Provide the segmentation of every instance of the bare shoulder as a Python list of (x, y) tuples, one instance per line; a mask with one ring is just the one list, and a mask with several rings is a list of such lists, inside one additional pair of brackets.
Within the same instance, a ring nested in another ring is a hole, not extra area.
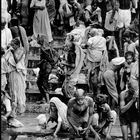
[(87, 101), (89, 104), (93, 104), (94, 102), (92, 98), (88, 96), (85, 97)]
[(68, 101), (68, 105), (71, 105), (75, 103), (75, 97), (72, 98)]
[(123, 100), (125, 99), (128, 94), (128, 90), (125, 90), (121, 92), (120, 95), (120, 99)]

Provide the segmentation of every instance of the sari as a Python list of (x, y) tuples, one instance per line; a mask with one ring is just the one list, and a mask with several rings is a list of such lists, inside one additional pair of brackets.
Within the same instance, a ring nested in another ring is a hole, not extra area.
[(5, 57), (8, 63), (9, 82), (10, 93), (12, 101), (13, 102), (15, 103), (16, 108), (16, 112), (12, 112), (14, 113), (14, 116), (17, 112), (20, 113), (24, 113), (26, 105), (25, 106), (26, 98), (25, 92), (26, 86), (26, 82), (25, 84), (26, 76), (26, 72), (25, 61), (24, 63), (25, 59), (24, 49), (23, 47), (19, 47), (14, 53), (15, 53), (15, 56), (20, 60), (16, 63), (13, 55), (10, 50), (7, 51), (5, 55)]
[(64, 130), (68, 128), (69, 128), (69, 124), (67, 118), (67, 108), (66, 104), (62, 102), (59, 98), (55, 97), (52, 97), (50, 101), (50, 103), (54, 103), (57, 109), (57, 113), (58, 117), (60, 117), (62, 121), (62, 128), (66, 128)]
[(15, 26), (10, 28), (12, 35), (13, 38), (18, 37), (20, 37), (20, 41), (21, 41), (23, 48), (24, 46), (25, 52), (25, 64), (27, 68), (28, 59), (29, 45), (28, 39), (27, 36), (25, 29), (21, 26), (17, 26), (19, 27)]

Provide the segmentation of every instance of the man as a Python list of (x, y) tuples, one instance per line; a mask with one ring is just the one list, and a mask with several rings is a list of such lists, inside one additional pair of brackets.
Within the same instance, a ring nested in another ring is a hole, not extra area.
[(109, 95), (110, 98), (111, 96), (111, 101), (110, 99), (111, 103), (109, 104), (111, 107), (111, 109), (114, 109), (115, 105), (118, 104), (118, 92), (117, 88), (116, 83), (118, 77), (115, 77), (118, 75), (116, 75), (124, 65), (125, 59), (124, 57), (117, 57), (113, 59), (112, 59), (108, 66), (107, 70), (104, 72), (103, 76), (104, 82), (107, 88)]
[(87, 136), (87, 132), (90, 128), (90, 127), (92, 120), (93, 108), (94, 104), (92, 98), (87, 96), (86, 95), (83, 89), (77, 89), (76, 94), (75, 92), (75, 97), (71, 98), (68, 103), (67, 116), (68, 122), (69, 122), (71, 127), (70, 130), (71, 133), (75, 133), (74, 132), (79, 136), (83, 137), (84, 139), (88, 138), (85, 136)]
[(122, 37), (122, 33), (124, 29), (124, 28), (128, 28), (130, 26), (131, 20), (131, 9), (130, 11), (131, 5), (131, 1), (132, 1), (132, 8), (135, 8), (136, 3), (135, 0), (124, 0), (119, 0), (120, 5), (119, 12), (119, 18), (118, 25), (117, 25), (119, 29), (119, 41), (120, 49), (122, 49), (122, 39), (121, 41)]
[(9, 43), (10, 43), (12, 39), (12, 35), (10, 30), (7, 26), (6, 28), (6, 18), (4, 17), (2, 17), (1, 22), (1, 39), (2, 43), (1, 41), (1, 46), (4, 50), (5, 52), (7, 49), (7, 47)]
[(136, 140), (136, 138), (138, 127), (138, 109), (136, 107), (136, 101), (138, 97), (138, 92), (136, 92), (134, 88), (133, 88), (131, 84), (129, 84), (127, 89), (121, 92), (120, 97), (120, 120), (121, 128), (123, 136), (123, 140), (128, 140), (128, 126), (130, 126), (131, 127), (130, 132), (131, 130), (131, 134), (132, 140)]
[(92, 123), (91, 127), (91, 131), (95, 134), (95, 139), (97, 140), (101, 140), (100, 135), (105, 137), (107, 139), (111, 139), (111, 135), (110, 135), (112, 127), (115, 123), (116, 122), (117, 114), (114, 110), (111, 110), (109, 105), (107, 103), (107, 95), (103, 94), (99, 94), (96, 96), (95, 103), (96, 109), (94, 110), (96, 110), (94, 114), (93, 115)]

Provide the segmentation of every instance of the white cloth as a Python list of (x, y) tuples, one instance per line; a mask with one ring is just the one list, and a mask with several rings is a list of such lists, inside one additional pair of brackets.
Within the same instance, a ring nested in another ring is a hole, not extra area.
[(57, 109), (58, 117), (58, 121), (62, 121), (62, 125), (67, 126), (68, 126), (67, 115), (66, 117), (67, 113), (67, 108), (66, 104), (63, 103), (60, 99), (56, 97), (52, 97), (50, 101), (50, 103), (54, 103)]
[(1, 32), (1, 47), (5, 49), (3, 50), (7, 50), (7, 45), (11, 42), (12, 38), (11, 30), (9, 28), (5, 27)]
[(4, 104), (6, 108), (6, 112), (11, 112), (12, 111), (11, 104), (10, 100), (5, 96), (3, 100), (3, 104)]
[(117, 26), (120, 28), (124, 27), (125, 25), (125, 28), (129, 27), (131, 22), (131, 13), (130, 9), (126, 10), (119, 9), (118, 14), (119, 12), (118, 22)]
[(116, 10), (113, 20), (113, 23), (110, 24), (109, 21), (110, 23), (110, 19), (112, 14), (112, 10), (106, 13), (105, 24), (105, 29), (109, 30), (110, 31), (115, 31), (116, 26), (117, 28), (119, 14), (118, 13)]
[(125, 62), (125, 58), (123, 57), (117, 57), (111, 60), (114, 66), (115, 65), (120, 65), (124, 63)]

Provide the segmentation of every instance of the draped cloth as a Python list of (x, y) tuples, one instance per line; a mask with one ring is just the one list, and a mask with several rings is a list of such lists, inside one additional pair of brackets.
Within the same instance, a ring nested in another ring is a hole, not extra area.
[[(97, 35), (95, 35), (95, 36), (88, 39), (88, 42), (90, 46), (89, 47), (87, 50), (87, 63), (88, 75), (88, 77), (91, 70), (92, 69), (94, 69), (94, 67), (97, 67), (98, 64), (100, 67), (101, 74), (100, 72), (99, 74), (99, 78), (101, 83), (103, 84), (102, 77), (102, 73), (106, 70), (108, 63), (108, 56), (106, 48), (106, 41), (104, 37)], [(89, 80), (89, 77), (88, 78)]]
[[(73, 36), (74, 38), (73, 42), (75, 45), (76, 60), (75, 61), (75, 67), (73, 71), (72, 70), (70, 76), (73, 82), (73, 79), (75, 83), (76, 81), (77, 83), (79, 75), (84, 62), (85, 56), (84, 50), (81, 48), (81, 44), (84, 43), (85, 39), (85, 33), (86, 29), (85, 26), (81, 25), (80, 26), (76, 28), (69, 33), (68, 32), (68, 36), (67, 40), (69, 37), (69, 36)], [(66, 43), (67, 45), (67, 41), (66, 39)]]
[[(15, 55), (19, 60), (20, 56), (21, 58), (17, 63), (15, 62), (14, 57), (10, 50), (7, 51), (5, 55), (5, 58), (8, 63), (9, 82), (10, 92), (11, 98), (14, 103), (15, 103), (16, 107), (16, 111), (20, 113), (24, 113), (24, 112), (26, 108), (25, 101), (26, 103), (26, 97), (25, 93), (26, 85), (25, 81), (26, 79), (26, 72), (25, 61), (24, 63), (25, 59), (25, 53), (24, 55), (23, 52), (24, 51), (23, 47), (21, 47), (17, 49), (15, 53)], [(21, 56), (23, 53), (23, 56), (21, 57)], [(17, 112), (12, 112), (15, 113)]]
[(7, 72), (8, 67), (7, 63), (4, 57), (2, 57), (1, 60), (1, 90), (3, 90), (4, 92), (7, 82), (6, 74), (8, 71)]
[(37, 35), (41, 33), (47, 35), (49, 42), (51, 42), (53, 40), (52, 35), (50, 23), (48, 12), (46, 6), (46, 0), (40, 0), (42, 1), (36, 0), (32, 0), (31, 4), (30, 5), (31, 8), (35, 6), (42, 6), (46, 8), (43, 10), (36, 10), (34, 15), (33, 24), (33, 31), (36, 38), (37, 36)]
[(67, 120), (67, 105), (60, 100), (60, 99), (56, 97), (52, 97), (50, 101), (50, 103), (54, 103), (57, 109), (58, 116), (60, 116), (62, 120), (62, 127), (64, 128), (68, 128), (69, 124)]
[(18, 37), (20, 37), (19, 31), (20, 29), (21, 36), (20, 41), (23, 41), (23, 44), (22, 44), (25, 50), (25, 64), (27, 68), (28, 58), (29, 48), (29, 44), (27, 36), (25, 29), (21, 26), (19, 26), (19, 28), (16, 26), (10, 28), (11, 30), (11, 31), (13, 38)]
[(2, 1), (1, 6), (1, 16), (5, 18), (6, 20), (7, 25), (6, 23), (7, 28), (8, 27), (8, 23), (11, 19), (11, 16), (8, 12), (8, 5), (7, 0), (2, 0), (1, 3)]

